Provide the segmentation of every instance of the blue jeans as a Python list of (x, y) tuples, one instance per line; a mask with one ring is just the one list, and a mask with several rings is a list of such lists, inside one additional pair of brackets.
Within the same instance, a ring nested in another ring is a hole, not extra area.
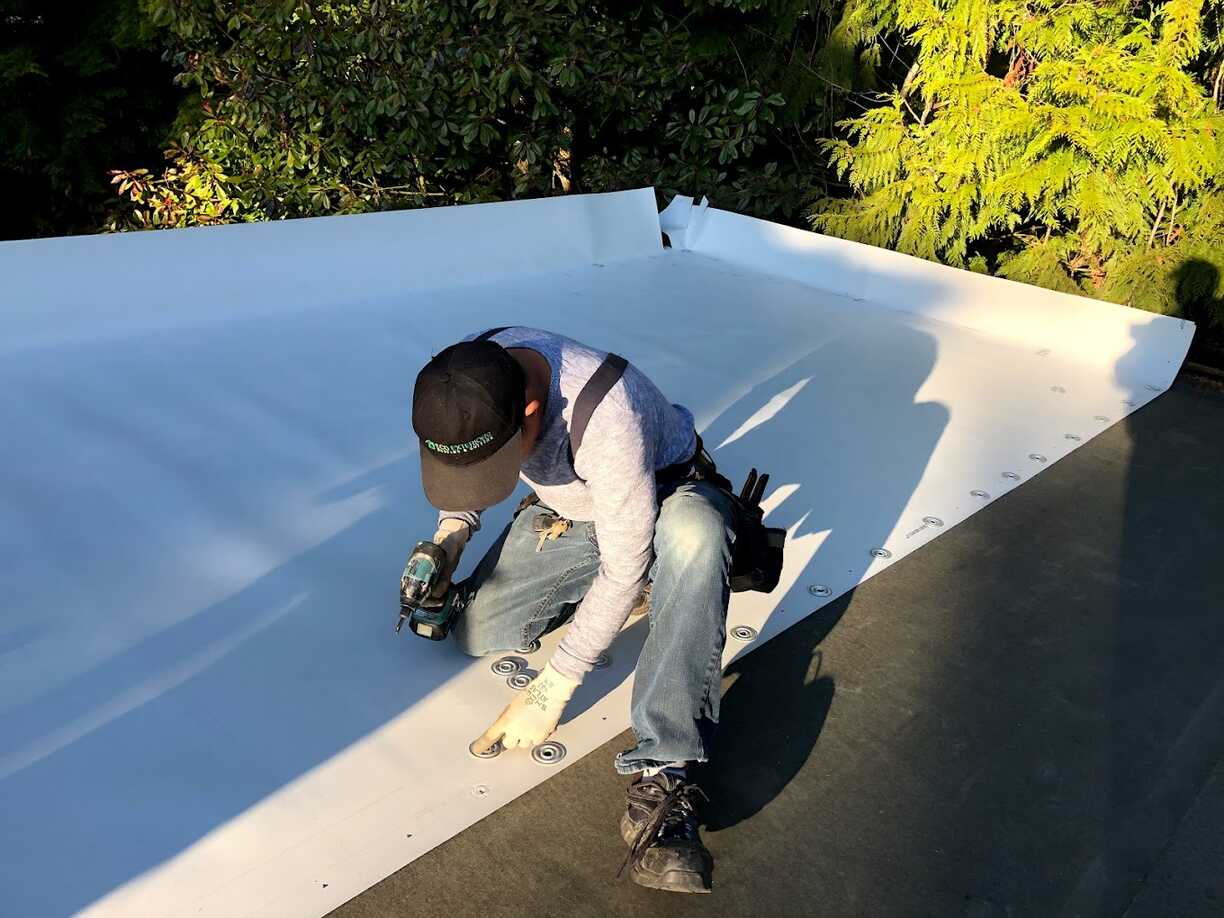
[[(731, 555), (735, 534), (730, 496), (707, 482), (690, 481), (660, 489), (661, 506), (655, 529), (648, 636), (636, 666), (630, 716), (638, 745), (616, 756), (615, 767), (622, 775), (676, 763), (707, 761), (719, 714), (722, 651), (725, 641)], [(463, 609), (452, 630), (462, 651), (475, 656), (520, 649), (570, 620), (598, 571), (600, 559), (594, 523), (578, 521), (560, 539), (545, 542), (540, 552), (533, 521), (548, 509), (536, 504), (522, 511), (501, 534), (469, 578), (456, 586)]]

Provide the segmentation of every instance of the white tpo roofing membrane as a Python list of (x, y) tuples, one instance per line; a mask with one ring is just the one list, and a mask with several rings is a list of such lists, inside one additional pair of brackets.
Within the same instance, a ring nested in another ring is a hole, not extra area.
[[(322, 915), (626, 729), (633, 666), (647, 623), (636, 619), (579, 691), (556, 737), (568, 751), (561, 764), (539, 765), (524, 751), (478, 761), (466, 749), (515, 691), (482, 660), (463, 658), (453, 645), (393, 635), (400, 570), (411, 545), (434, 532), (434, 514), (421, 493), (409, 409), (414, 375), (432, 354), (470, 332), (513, 323), (547, 328), (626, 356), (693, 413), (719, 464), (737, 484), (752, 464), (771, 473), (767, 520), (790, 530), (784, 579), (774, 594), (735, 594), (728, 623), (758, 629), (756, 640), (729, 640), (725, 659), (744, 653), (1035, 475), (1170, 386), (1194, 331), (1187, 322), (990, 278), (677, 200), (660, 216), (673, 245), (664, 249), (653, 190), (217, 228), (0, 244), (0, 901), (4, 915)], [(509, 517), (513, 500), (492, 512), (465, 557), (465, 574)], [(556, 633), (530, 659), (534, 668), (546, 661)]]

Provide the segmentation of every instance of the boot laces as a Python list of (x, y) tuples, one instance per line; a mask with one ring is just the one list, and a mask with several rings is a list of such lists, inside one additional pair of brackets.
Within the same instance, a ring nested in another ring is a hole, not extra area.
[(696, 804), (693, 797), (699, 797), (708, 802), (708, 797), (697, 785), (684, 782), (677, 783), (669, 790), (663, 785), (651, 782), (641, 787), (636, 796), (655, 799), (662, 795), (649, 818), (640, 828), (616, 877), (621, 878), (629, 867), (638, 863), (650, 847), (658, 840), (679, 835), (688, 838), (688, 822), (696, 817)]

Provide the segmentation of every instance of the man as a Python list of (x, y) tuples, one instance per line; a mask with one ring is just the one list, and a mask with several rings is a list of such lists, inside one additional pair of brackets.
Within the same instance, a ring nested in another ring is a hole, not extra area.
[[(634, 775), (621, 825), (634, 881), (651, 888), (708, 893), (713, 864), (698, 832), (697, 798), (703, 796), (688, 774), (689, 764), (706, 761), (717, 722), (735, 518), (732, 498), (701, 451), (690, 411), (668, 402), (647, 376), (618, 358), (554, 333), (522, 326), (488, 331), (441, 351), (419, 374), (414, 392), (413, 423), (420, 440), (425, 495), (440, 511), (436, 541), (449, 560), (435, 601), (454, 588), (459, 612), (453, 631), (462, 650), (475, 656), (521, 649), (568, 621), (569, 629), (546, 666), (472, 746), (475, 752), (540, 744), (554, 732), (574, 691), (623, 627), (649, 582), (650, 631), (637, 665), (630, 713), (638, 744), (615, 757), (617, 772)], [(533, 486), (538, 502), (525, 503), (467, 580), (451, 588), (449, 579), (471, 534), (480, 528), (480, 511), (510, 497), (520, 477)]]

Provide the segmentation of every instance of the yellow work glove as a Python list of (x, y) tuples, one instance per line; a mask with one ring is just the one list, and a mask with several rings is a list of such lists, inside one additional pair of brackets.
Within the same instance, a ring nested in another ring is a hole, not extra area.
[(472, 746), (472, 751), (479, 754), (491, 749), (500, 739), (504, 748), (529, 747), (542, 743), (555, 731), (566, 705), (580, 683), (554, 670), (550, 662), (540, 673), (506, 708), (495, 722)]
[(430, 599), (440, 601), (450, 588), (452, 577), (471, 533), (467, 523), (454, 517), (442, 520), (437, 531), (431, 540), (441, 548), (447, 556), (446, 567), (442, 570), (437, 583), (430, 594)]

